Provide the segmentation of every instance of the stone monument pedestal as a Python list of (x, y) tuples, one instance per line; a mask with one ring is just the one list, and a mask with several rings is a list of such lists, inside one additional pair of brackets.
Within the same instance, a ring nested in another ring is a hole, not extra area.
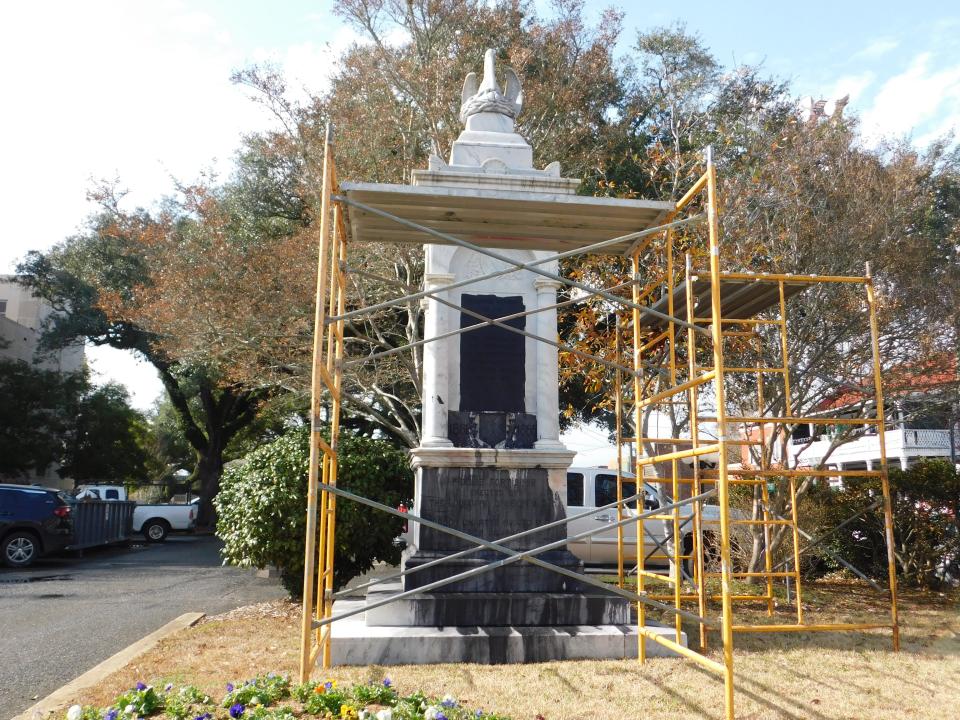
[[(422, 448), (412, 452), (416, 474), (416, 514), (471, 535), (492, 541), (565, 519), (566, 470), (574, 454), (568, 450), (455, 448)], [(631, 616), (628, 600), (522, 560), (508, 565), (480, 573), (404, 601), (402, 605), (375, 609), (367, 615), (367, 624), (433, 626), (532, 626), (628, 624)], [(413, 543), (404, 556), (403, 569), (410, 573), (403, 578), (403, 591), (417, 589), (504, 558), (505, 554), (489, 549), (479, 549), (466, 556), (443, 560), (448, 556), (476, 546), (472, 543), (414, 522)], [(503, 544), (512, 550), (523, 551), (566, 540), (567, 526), (562, 523)], [(537, 555), (540, 559), (578, 574), (583, 572), (583, 563), (562, 545)], [(379, 592), (367, 597), (384, 597)]]
[[(332, 665), (391, 665), (461, 663), (500, 664), (592, 659), (621, 659), (636, 658), (638, 654), (638, 636), (635, 624), (506, 626), (461, 625), (454, 627), (399, 626), (369, 624), (365, 615), (360, 614), (332, 623)], [(672, 657), (676, 654), (648, 638), (644, 641), (647, 657)], [(334, 603), (334, 615), (360, 608), (366, 601), (344, 599)], [(674, 640), (673, 628), (647, 626), (647, 630)], [(685, 632), (682, 636), (682, 644), (686, 646), (687, 640)]]
[[(333, 623), (333, 665), (431, 664), (457, 662), (492, 664), (582, 659), (637, 658), (638, 639), (631, 603), (622, 597), (522, 561), (398, 601), (376, 607), (369, 607), (394, 595), (484, 565), (505, 555), (487, 549), (407, 575), (403, 581), (370, 587), (365, 599), (339, 600), (333, 614), (368, 606), (366, 613)], [(504, 450), (448, 447), (414, 450), (418, 505), (414, 513), (491, 541), (564, 517), (565, 472), (574, 453), (561, 449)], [(403, 567), (407, 570), (473, 546), (469, 542), (412, 523), (413, 543), (404, 555)], [(567, 537), (566, 524), (505, 544), (515, 550), (528, 549)], [(565, 548), (545, 552), (537, 557), (580, 573), (583, 564)], [(649, 657), (674, 655), (671, 651), (647, 638), (646, 651)], [(672, 627), (652, 629), (673, 639)]]

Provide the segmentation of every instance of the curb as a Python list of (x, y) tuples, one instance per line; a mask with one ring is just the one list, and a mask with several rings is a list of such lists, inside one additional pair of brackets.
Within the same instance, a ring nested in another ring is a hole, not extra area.
[(97, 684), (104, 678), (120, 669), (137, 657), (156, 646), (161, 640), (178, 631), (195, 625), (206, 613), (192, 612), (183, 614), (115, 654), (53, 692), (11, 720), (39, 720), (72, 703), (78, 693)]

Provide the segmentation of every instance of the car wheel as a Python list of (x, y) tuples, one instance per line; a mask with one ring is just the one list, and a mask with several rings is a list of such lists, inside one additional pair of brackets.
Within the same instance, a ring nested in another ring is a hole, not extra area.
[[(720, 549), (718, 541), (714, 533), (708, 532), (703, 533), (704, 553), (704, 561), (705, 571), (710, 572), (719, 570), (720, 554)], [(682, 560), (684, 574), (691, 578), (694, 576), (695, 556)], [(689, 534), (684, 537), (683, 550), (683, 555), (693, 555), (693, 535)]]
[(164, 542), (169, 532), (169, 526), (164, 520), (149, 520), (144, 525), (142, 531), (148, 542), (157, 543)]
[(29, 532), (13, 532), (4, 539), (2, 545), (2, 560), (7, 566), (17, 568), (27, 567), (33, 563), (40, 553), (40, 546), (36, 536)]

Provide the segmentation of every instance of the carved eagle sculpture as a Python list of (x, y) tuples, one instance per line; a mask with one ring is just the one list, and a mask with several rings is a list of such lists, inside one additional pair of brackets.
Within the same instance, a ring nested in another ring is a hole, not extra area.
[(505, 69), (505, 87), (502, 93), (495, 77), (495, 55), (493, 49), (487, 49), (484, 56), (484, 68), (482, 81), (478, 86), (476, 73), (470, 72), (466, 77), (462, 88), (460, 119), (465, 122), (470, 115), (483, 112), (499, 113), (515, 119), (522, 108), (523, 95), (519, 79), (514, 70), (509, 67)]

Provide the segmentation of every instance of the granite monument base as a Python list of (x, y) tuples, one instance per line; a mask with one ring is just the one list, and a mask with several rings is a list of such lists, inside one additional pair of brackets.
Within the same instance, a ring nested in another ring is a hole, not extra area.
[[(522, 626), (506, 627), (461, 626), (457, 627), (405, 627), (368, 625), (363, 613), (332, 623), (332, 665), (378, 665), (435, 664), (461, 662), (488, 664), (526, 663), (564, 660), (637, 658), (638, 638), (635, 625)], [(645, 646), (648, 657), (672, 657), (676, 654), (647, 637)], [(362, 607), (365, 600), (338, 600), (334, 606), (334, 615)], [(671, 639), (675, 637), (673, 628), (647, 626), (649, 630)], [(686, 633), (681, 636), (682, 645), (687, 646)]]
[[(369, 608), (366, 613), (366, 624), (373, 626), (449, 627), (480, 626), (488, 627), (535, 626), (626, 625), (631, 623), (631, 607), (629, 601), (615, 594), (594, 589), (590, 592), (575, 593), (469, 592), (433, 592), (407, 597), (382, 606)], [(385, 583), (369, 589), (366, 599), (368, 607), (401, 592), (401, 583), (389, 584)]]

